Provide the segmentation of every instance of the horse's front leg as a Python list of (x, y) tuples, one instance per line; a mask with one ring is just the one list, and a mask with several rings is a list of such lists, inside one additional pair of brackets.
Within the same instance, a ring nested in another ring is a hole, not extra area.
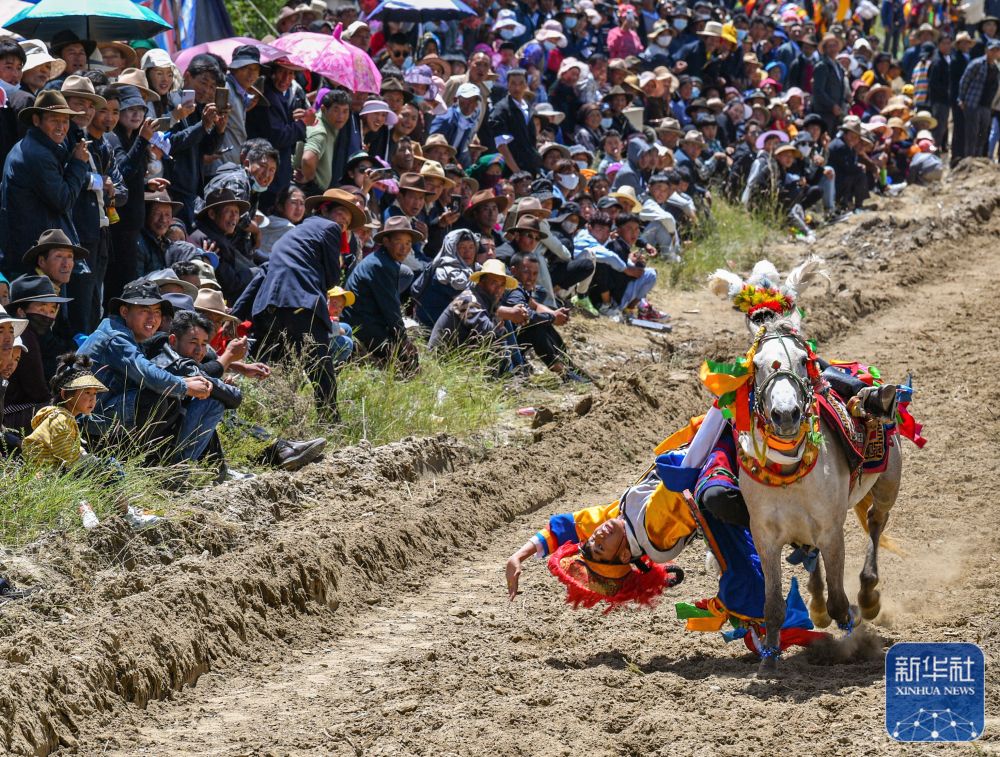
[(845, 546), (842, 526), (831, 530), (830, 534), (823, 544), (819, 545), (827, 575), (827, 610), (830, 617), (837, 621), (842, 628), (848, 626), (850, 618), (850, 607), (848, 598), (844, 589), (844, 576)]
[(759, 673), (766, 675), (774, 673), (777, 668), (777, 658), (780, 651), (780, 630), (784, 620), (786, 608), (782, 590), (781, 559), (782, 542), (778, 539), (760, 540), (754, 534), (754, 540), (758, 547), (765, 586), (764, 616), (766, 631)]

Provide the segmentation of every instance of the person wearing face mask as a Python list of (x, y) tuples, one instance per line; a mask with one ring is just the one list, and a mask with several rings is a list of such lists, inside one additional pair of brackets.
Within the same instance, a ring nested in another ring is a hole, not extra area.
[[(12, 300), (8, 307), (11, 313), (28, 322), (28, 326), (21, 335), (25, 348), (22, 352), (22, 358), (11, 376), (6, 392), (2, 425), (24, 436), (31, 431), (31, 419), (37, 411), (48, 403), (48, 382), (52, 375), (45, 374), (43, 352), (60, 349), (53, 344), (51, 332), (61, 305), (71, 302), (71, 298), (61, 297), (48, 276), (24, 275), (11, 282)], [(49, 355), (53, 374), (58, 353)]]
[(660, 20), (654, 24), (649, 36), (649, 43), (646, 48), (638, 57), (648, 66), (654, 67), (659, 66), (672, 66), (673, 58), (670, 51), (670, 47), (674, 40), (674, 35), (668, 21)]
[(670, 54), (675, 60), (679, 52), (685, 47), (698, 39), (696, 35), (692, 33), (689, 28), (692, 15), (690, 8), (681, 6), (672, 11), (668, 17), (669, 21), (674, 33), (673, 38), (668, 48)]

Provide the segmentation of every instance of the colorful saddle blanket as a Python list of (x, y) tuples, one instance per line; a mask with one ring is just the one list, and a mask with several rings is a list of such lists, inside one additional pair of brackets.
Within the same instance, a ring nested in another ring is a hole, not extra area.
[(888, 464), (889, 450), (897, 433), (895, 423), (866, 422), (850, 415), (845, 402), (832, 391), (817, 395), (821, 417), (828, 427), (835, 431), (838, 440), (847, 455), (852, 473), (852, 484), (860, 474), (879, 473), (885, 470)]

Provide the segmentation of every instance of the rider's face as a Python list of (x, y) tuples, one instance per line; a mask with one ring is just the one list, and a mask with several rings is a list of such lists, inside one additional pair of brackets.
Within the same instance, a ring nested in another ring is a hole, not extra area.
[(614, 518), (603, 523), (596, 529), (587, 542), (590, 552), (596, 560), (604, 562), (625, 564), (631, 559), (631, 555), (626, 538), (624, 521), (620, 518)]

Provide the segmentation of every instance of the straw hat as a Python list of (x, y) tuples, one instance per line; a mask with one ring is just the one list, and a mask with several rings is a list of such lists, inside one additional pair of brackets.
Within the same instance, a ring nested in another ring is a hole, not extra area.
[(560, 125), (566, 118), (566, 114), (555, 110), (550, 102), (543, 102), (536, 105), (532, 111), (532, 115), (551, 119), (555, 125)]
[(194, 308), (198, 311), (220, 316), (234, 323), (239, 323), (239, 318), (230, 314), (221, 291), (208, 288), (203, 288), (198, 290), (197, 296), (194, 302)]
[(910, 121), (913, 126), (919, 129), (923, 129), (934, 130), (938, 125), (938, 121), (929, 111), (921, 110), (911, 117)]
[[(609, 193), (609, 196), (631, 205), (625, 212), (637, 213), (641, 209), (642, 204), (638, 199), (633, 187), (627, 185), (614, 192)], [(625, 208), (624, 203), (622, 208)]]
[(483, 263), (481, 269), (471, 274), (470, 279), (473, 283), (478, 283), (484, 275), (492, 275), (502, 277), (505, 281), (505, 290), (511, 290), (516, 289), (520, 283), (517, 280), (507, 274), (506, 267), (502, 261), (493, 257)]
[(95, 389), (100, 392), (104, 392), (109, 391), (105, 385), (95, 377), (91, 370), (81, 372), (67, 383), (62, 384), (58, 387), (60, 390), (71, 391), (86, 389)]
[(144, 71), (137, 68), (125, 68), (117, 78), (117, 84), (135, 86), (147, 101), (158, 102), (160, 99), (159, 95), (148, 87), (148, 82)]
[(447, 189), (456, 187), (456, 182), (446, 176), (443, 166), (437, 161), (424, 158), (419, 174), (422, 178), (433, 178), (444, 182), (446, 190)]
[(106, 41), (98, 43), (97, 47), (99, 51), (103, 51), (104, 49), (111, 48), (119, 52), (125, 58), (125, 68), (138, 67), (139, 59), (137, 52), (126, 43), (117, 41)]
[(705, 37), (722, 37), (723, 33), (723, 26), (720, 22), (710, 21), (705, 24), (703, 29), (696, 34)]
[(352, 231), (363, 227), (368, 219), (356, 203), (353, 194), (344, 190), (336, 188), (327, 189), (322, 195), (309, 196), (305, 201), (306, 213), (314, 212), (322, 206), (329, 204), (336, 205), (346, 210), (350, 213), (351, 220), (348, 229)]
[(356, 301), (356, 297), (354, 293), (339, 286), (335, 286), (327, 291), (327, 297), (330, 298), (341, 296), (345, 298), (345, 305), (348, 307), (352, 306)]
[(776, 156), (781, 154), (789, 152), (794, 154), (797, 159), (802, 157), (800, 150), (795, 145), (788, 143), (780, 145), (777, 149), (775, 149), (773, 154)]

